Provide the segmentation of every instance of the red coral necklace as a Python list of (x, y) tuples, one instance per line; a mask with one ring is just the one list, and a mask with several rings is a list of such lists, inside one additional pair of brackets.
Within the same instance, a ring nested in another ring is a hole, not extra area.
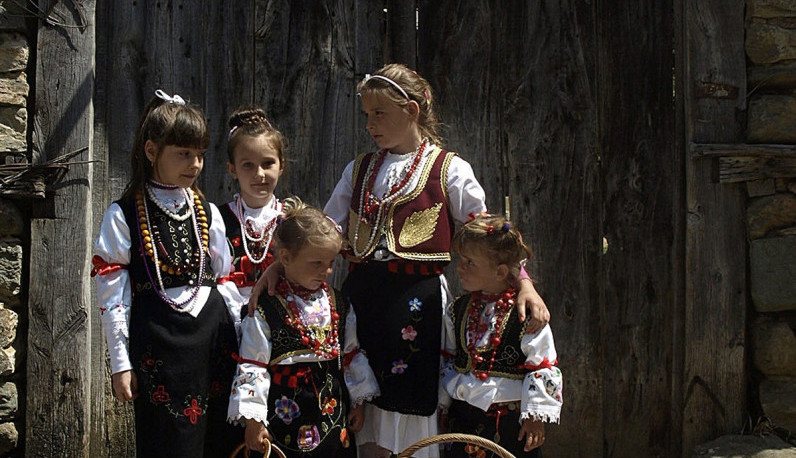
[[(510, 288), (502, 293), (496, 294), (489, 294), (478, 291), (472, 293), (467, 312), (467, 340), (466, 344), (471, 363), (473, 374), (482, 381), (489, 377), (495, 360), (495, 355), (500, 344), (505, 321), (515, 303), (516, 291)], [(482, 322), (482, 316), (486, 305), (495, 302), (495, 333), (484, 347), (476, 346), (490, 330), (489, 324)], [(488, 368), (484, 371), (475, 368), (484, 361), (488, 361)]]
[[(301, 337), (301, 343), (319, 356), (331, 359), (339, 356), (339, 345), (338, 332), (339, 316), (326, 282), (322, 283), (318, 291), (312, 291), (294, 284), (283, 277), (277, 286), (277, 291), (286, 300), (288, 308), (288, 315), (284, 322), (298, 331)], [(322, 295), (318, 292), (323, 292), (329, 300), (330, 318), (329, 326), (307, 326), (302, 320), (302, 313), (300, 307), (296, 302), (296, 297), (307, 302), (320, 299)]]

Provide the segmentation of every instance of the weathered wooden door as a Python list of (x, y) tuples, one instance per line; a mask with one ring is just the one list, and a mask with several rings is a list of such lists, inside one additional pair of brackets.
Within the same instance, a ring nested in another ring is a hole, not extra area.
[[(691, 271), (704, 272), (698, 261), (686, 264), (686, 244), (710, 233), (710, 225), (685, 226), (696, 210), (686, 206), (686, 138), (686, 82), (695, 77), (703, 44), (709, 49), (743, 18), (743, 2), (691, 1), (590, 2), (573, 0), (497, 1), (475, 0), (361, 0), (241, 1), (138, 0), (125, 2), (98, 2), (96, 13), (96, 62), (93, 92), (93, 158), (105, 161), (92, 167), (91, 190), (94, 235), (103, 209), (122, 191), (128, 178), (130, 146), (141, 109), (157, 88), (181, 95), (205, 109), (213, 139), (200, 184), (212, 201), (223, 202), (235, 191), (226, 170), (226, 116), (240, 104), (260, 104), (290, 141), (288, 167), (276, 192), (281, 196), (296, 194), (313, 204), (323, 205), (348, 160), (373, 147), (362, 126), (354, 86), (363, 76), (395, 58), (407, 62), (431, 81), (445, 128), (446, 145), (469, 161), (486, 190), (490, 209), (503, 212), (506, 195), (510, 196), (511, 215), (535, 250), (529, 269), (549, 307), (565, 380), (565, 402), (561, 425), (549, 426), (545, 454), (552, 456), (676, 456), (721, 432), (730, 432), (743, 412), (742, 390), (723, 379), (743, 371), (736, 352), (720, 364), (706, 362), (707, 355), (725, 355), (726, 341), (705, 339), (706, 327), (724, 324), (697, 320), (713, 308), (713, 298), (695, 294)], [(131, 412), (111, 399), (105, 377), (105, 351), (94, 305), (85, 305), (91, 326), (90, 367), (94, 376), (90, 385), (91, 425), (86, 446), (92, 456), (133, 456)], [(708, 428), (692, 425), (695, 416), (721, 414)], [(713, 282), (711, 295), (721, 296), (735, 285)], [(738, 321), (734, 318), (718, 335), (736, 335)], [(715, 316), (731, 315), (738, 307), (734, 302)], [(689, 342), (700, 342), (700, 350), (686, 350)], [(716, 15), (732, 19), (715, 25)], [(53, 75), (39, 75), (46, 83)]]

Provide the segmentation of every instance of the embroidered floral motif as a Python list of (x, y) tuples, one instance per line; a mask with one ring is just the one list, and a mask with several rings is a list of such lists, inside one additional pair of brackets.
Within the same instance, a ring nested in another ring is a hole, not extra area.
[(300, 450), (310, 450), (316, 448), (320, 442), (320, 435), (316, 426), (314, 425), (304, 425), (299, 428), (297, 440), (298, 446)]
[(412, 325), (410, 325), (402, 329), (402, 336), (403, 340), (405, 340), (414, 341), (417, 335), (417, 331), (414, 329)]
[(485, 450), (481, 449), (478, 445), (472, 444), (465, 444), (465, 451), (470, 457), (481, 458), (485, 458), (486, 454)]
[(328, 398), (327, 396), (324, 400), (323, 404), (322, 413), (326, 415), (332, 415), (334, 412), (334, 410), (337, 405), (337, 400), (333, 398)]
[(421, 311), (421, 308), (423, 304), (419, 299), (415, 297), (410, 301), (409, 302), (410, 308), (410, 312), (417, 312)]
[(142, 357), (141, 363), (141, 367), (143, 371), (148, 371), (155, 367), (156, 361), (148, 354), (144, 354)]
[(217, 397), (221, 395), (226, 391), (224, 387), (220, 382), (217, 381), (213, 381), (211, 385), (209, 392), (209, 396), (212, 397)]
[(405, 370), (408, 366), (403, 360), (399, 360), (397, 361), (393, 361), (393, 366), (391, 372), (394, 374), (403, 374)]
[(188, 417), (191, 424), (196, 425), (199, 416), (203, 414), (203, 409), (198, 405), (198, 401), (196, 398), (192, 398), (191, 401), (190, 406), (185, 408), (183, 411), (183, 414)]
[(164, 385), (158, 385), (156, 389), (151, 396), (152, 401), (157, 404), (167, 402), (170, 400), (170, 395), (165, 389)]
[(236, 237), (231, 240), (233, 246), (235, 247), (239, 247), (241, 243), (241, 239), (240, 237)]
[(291, 399), (289, 399), (285, 396), (282, 396), (281, 399), (275, 400), (275, 411), (278, 416), (285, 424), (289, 424), (296, 418), (300, 416), (300, 409), (297, 403)]

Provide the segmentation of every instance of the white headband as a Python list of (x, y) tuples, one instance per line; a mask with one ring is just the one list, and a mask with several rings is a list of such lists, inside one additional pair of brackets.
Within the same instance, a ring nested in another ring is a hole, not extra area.
[(366, 82), (371, 79), (374, 78), (383, 80), (389, 83), (397, 89), (407, 100), (411, 101), (411, 99), (405, 91), (401, 86), (391, 79), (384, 76), (378, 75), (374, 75), (366, 74), (362, 82)]
[(160, 89), (155, 91), (155, 95), (162, 100), (168, 103), (180, 105), (186, 105), (186, 103), (182, 97), (176, 94), (174, 96), (170, 96)]

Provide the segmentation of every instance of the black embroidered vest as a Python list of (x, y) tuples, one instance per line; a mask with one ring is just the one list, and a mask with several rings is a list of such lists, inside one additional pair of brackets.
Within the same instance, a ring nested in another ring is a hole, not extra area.
[[(289, 316), (287, 301), (281, 295), (270, 296), (266, 293), (259, 296), (258, 309), (270, 327), (272, 346), (270, 364), (276, 364), (283, 359), (300, 354), (313, 354), (314, 351), (301, 343), (301, 336), (298, 330), (285, 323)], [(330, 296), (329, 300), (330, 306), (330, 311), (336, 311), (339, 316), (338, 326), (339, 360), (342, 361), (342, 354), (345, 337), (345, 326), (348, 308), (347, 303), (340, 292), (330, 287)]]
[[(156, 267), (151, 259), (146, 253), (142, 245), (143, 240), (135, 198), (115, 201), (121, 208), (130, 231), (131, 245), (131, 257), (128, 269), (131, 277), (133, 294), (139, 296), (157, 295), (150, 279), (157, 285), (157, 278)], [(182, 221), (174, 220), (150, 200), (147, 195), (146, 200), (150, 224), (157, 227), (160, 234), (161, 248), (156, 247), (160, 259), (163, 255), (161, 250), (165, 250), (169, 257), (174, 260), (180, 260), (187, 256), (191, 256), (197, 243), (193, 228), (192, 217)], [(160, 274), (165, 288), (188, 286), (194, 286), (198, 280), (199, 267), (195, 265), (193, 269), (178, 275), (161, 270)], [(209, 254), (205, 251), (205, 273), (201, 281), (202, 286), (215, 286), (215, 276), (211, 264)], [(208, 222), (208, 228), (212, 223), (212, 215), (208, 203), (202, 199), (202, 204), (206, 211)]]
[[(522, 351), (521, 342), (524, 332), (524, 325), (519, 319), (516, 306), (513, 306), (504, 321), (504, 326), (500, 343), (495, 354), (495, 360), (490, 372), (490, 376), (518, 379), (522, 379), (527, 371), (523, 366), (525, 362), (525, 356)], [(480, 354), (486, 358), (484, 362), (477, 364), (471, 359), (466, 343), (468, 312), (471, 297), (469, 293), (458, 298), (452, 308), (452, 317), (454, 325), (456, 344), (456, 355), (454, 359), (454, 368), (461, 373), (468, 373), (474, 368), (480, 371), (489, 371), (489, 358), (491, 354), (491, 349)]]

